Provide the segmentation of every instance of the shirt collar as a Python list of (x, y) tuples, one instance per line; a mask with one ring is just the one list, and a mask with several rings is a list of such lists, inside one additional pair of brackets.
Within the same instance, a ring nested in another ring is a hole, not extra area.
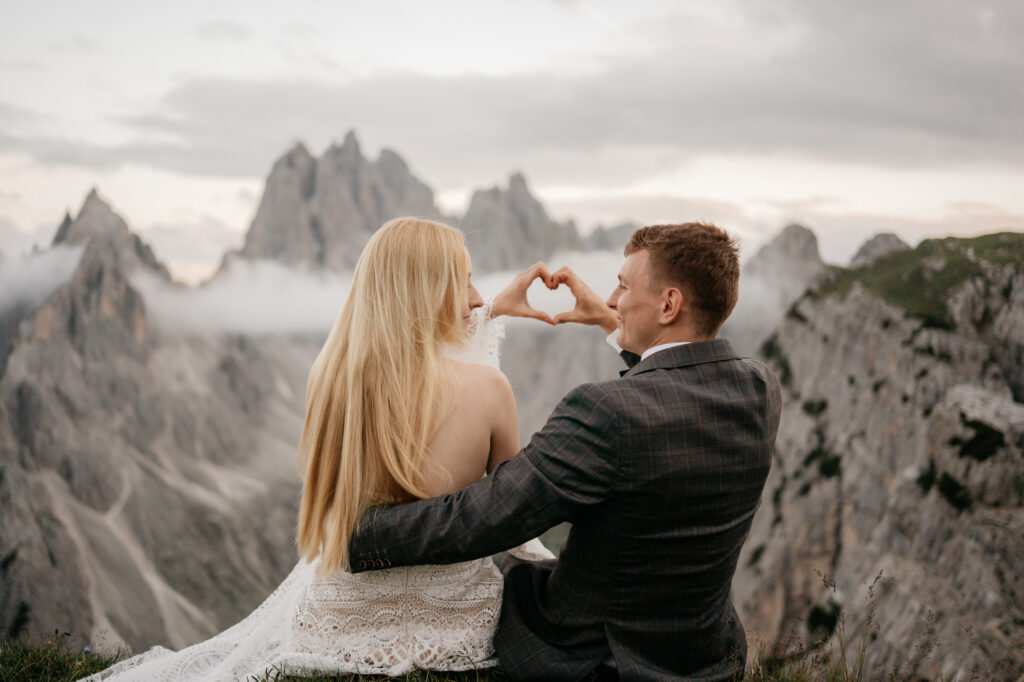
[(641, 361), (646, 359), (653, 354), (673, 347), (685, 345), (691, 342), (671, 342), (669, 343), (661, 344), (649, 348), (641, 354)]

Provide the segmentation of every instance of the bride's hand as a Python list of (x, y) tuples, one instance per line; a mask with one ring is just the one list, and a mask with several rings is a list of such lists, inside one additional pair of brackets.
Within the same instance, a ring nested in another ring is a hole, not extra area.
[(552, 325), (556, 324), (553, 318), (548, 314), (533, 308), (527, 300), (527, 290), (535, 279), (539, 279), (550, 289), (557, 288), (552, 282), (552, 276), (543, 262), (539, 262), (516, 275), (513, 279), (494, 299), (491, 312), (492, 316), (507, 315), (511, 316), (538, 319)]
[(600, 326), (608, 335), (617, 328), (618, 324), (616, 312), (574, 272), (566, 266), (552, 274), (550, 288), (555, 288), (564, 283), (569, 287), (575, 299), (575, 305), (573, 311), (557, 314), (554, 318), (555, 324), (574, 322), (582, 324)]

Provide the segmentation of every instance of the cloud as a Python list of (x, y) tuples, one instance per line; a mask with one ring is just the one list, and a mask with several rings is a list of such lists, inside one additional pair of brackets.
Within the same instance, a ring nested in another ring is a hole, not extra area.
[[(776, 230), (778, 225), (765, 225), (763, 220), (750, 215), (744, 207), (737, 203), (698, 197), (684, 197), (661, 194), (619, 194), (621, 195), (588, 196), (578, 199), (556, 199), (545, 202), (551, 213), (560, 216), (574, 216), (583, 227), (602, 222), (606, 227), (616, 223), (629, 222), (638, 225), (700, 221), (712, 222), (721, 226), (740, 239), (744, 247), (757, 244), (767, 239), (766, 229)], [(744, 256), (753, 255), (743, 248)]]
[(23, 123), (34, 119), (38, 116), (33, 112), (20, 106), (3, 101), (0, 101), (0, 121), (6, 125), (8, 124)]
[[(272, 334), (283, 333), (323, 333), (329, 330), (341, 309), (351, 283), (351, 272), (322, 273), (293, 269), (271, 261), (247, 261), (236, 258), (224, 273), (205, 285), (193, 288), (174, 287), (141, 269), (132, 276), (132, 283), (143, 295), (150, 318), (160, 327), (201, 334), (220, 333)], [(556, 255), (548, 264), (554, 269), (567, 264), (604, 297), (610, 294), (623, 259), (620, 253), (601, 252), (588, 254), (573, 253)], [(565, 286), (553, 294), (538, 283), (528, 292), (533, 305), (552, 314), (573, 308), (573, 299)], [(509, 282), (515, 272), (491, 273), (473, 280), (484, 296), (495, 295)]]
[(948, 166), (966, 163), (1024, 166), (1024, 132), (1018, 118), (1024, 107), (1024, 45), (1024, 5), (994, 0), (976, 3), (870, 2), (855, 9), (803, 0), (741, 4), (737, 1), (709, 9), (698, 7), (631, 28), (648, 48), (640, 54), (607, 58), (600, 69), (579, 73), (544, 72), (529, 74), (436, 76), (412, 72), (380, 74), (344, 82), (239, 79), (198, 77), (178, 83), (144, 114), (121, 120), (140, 134), (136, 143), (100, 150), (89, 146), (59, 154), (39, 140), (28, 143), (47, 159), (86, 164), (140, 162), (187, 173), (251, 177), (264, 174), (272, 161), (298, 134), (317, 148), (355, 126), (365, 139), (388, 142), (414, 161), (433, 182), (457, 187), (514, 167), (528, 168), (537, 183), (611, 181), (618, 175), (656, 174), (670, 160), (701, 154), (793, 154), (809, 158), (894, 166)]
[(0, 60), (0, 68), (21, 71), (27, 71), (38, 72), (47, 70), (45, 66), (38, 62), (27, 60), (16, 60), (14, 61)]
[(225, 252), (242, 246), (243, 234), (213, 216), (203, 215), (195, 221), (156, 224), (140, 230), (140, 234), (152, 247), (158, 259), (165, 263), (177, 280), (194, 284), (213, 274)]
[(49, 245), (53, 235), (54, 229), (52, 225), (39, 226), (31, 232), (18, 228), (15, 222), (9, 217), (5, 215), (0, 215), (0, 253), (7, 257), (20, 256), (25, 255), (37, 247), (41, 248)]
[(329, 330), (341, 308), (351, 282), (351, 273), (317, 273), (291, 269), (278, 263), (267, 261), (252, 262), (236, 259), (227, 271), (208, 284), (197, 288), (173, 287), (140, 269), (132, 278), (133, 285), (142, 293), (151, 319), (159, 326), (195, 333), (239, 333), (256, 334), (324, 332)]
[(252, 30), (247, 26), (240, 22), (229, 20), (213, 20), (198, 25), (195, 29), (195, 33), (202, 38), (213, 41), (219, 41), (236, 42), (244, 40), (252, 34)]
[(77, 265), (82, 253), (82, 247), (58, 246), (42, 252), (11, 256), (5, 254), (0, 263), (0, 314), (5, 313), (13, 307), (19, 305), (24, 305), (31, 308), (42, 302), (55, 289), (70, 277)]
[(100, 51), (105, 47), (102, 43), (91, 37), (81, 34), (74, 34), (53, 43), (51, 47), (56, 51), (91, 53), (95, 53)]

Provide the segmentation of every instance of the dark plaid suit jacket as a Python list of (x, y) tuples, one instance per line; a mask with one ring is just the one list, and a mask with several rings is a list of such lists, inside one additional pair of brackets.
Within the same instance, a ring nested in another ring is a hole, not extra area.
[(720, 680), (742, 675), (746, 654), (746, 638), (730, 598), (731, 579), (767, 476), (780, 416), (780, 390), (775, 376), (759, 361), (740, 358), (726, 339), (714, 339), (666, 349), (636, 364), (619, 380), (581, 385), (568, 394), (526, 448), (483, 480), (459, 492), (427, 500), (370, 509), (350, 545), (352, 571), (415, 564), (444, 564), (495, 554), (534, 537), (559, 522), (570, 521), (573, 526), (558, 562), (499, 561), (506, 577), (502, 616), (494, 640), (499, 659), (512, 679), (582, 680), (611, 654), (622, 680)]

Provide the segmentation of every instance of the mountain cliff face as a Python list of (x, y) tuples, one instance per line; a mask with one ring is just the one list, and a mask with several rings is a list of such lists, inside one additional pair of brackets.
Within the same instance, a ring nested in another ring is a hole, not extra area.
[(473, 259), (474, 268), (483, 271), (520, 270), (559, 251), (582, 250), (583, 243), (573, 223), (560, 224), (551, 219), (542, 205), (530, 192), (524, 177), (518, 173), (509, 177), (508, 189), (494, 188), (476, 191), (473, 195), (466, 213), (458, 225), (465, 235), (467, 247)]
[(794, 224), (786, 227), (743, 265), (740, 278), (740, 290), (738, 302), (719, 335), (729, 339), (741, 354), (752, 355), (780, 321), (791, 304), (804, 293), (808, 286), (825, 272), (826, 267), (819, 253), (817, 238), (810, 229)]
[[(868, 646), (867, 670), (882, 677), (908, 658), (901, 676), (957, 678), (1014, 679), (1024, 671), (1024, 584), (1024, 399), (1024, 234), (1002, 234), (966, 240), (929, 240), (914, 249), (895, 252), (864, 268), (839, 272), (798, 301), (762, 349), (785, 385), (785, 406), (772, 471), (737, 573), (734, 597), (747, 627), (777, 645), (793, 632), (818, 639), (835, 628), (834, 609), (841, 611), (848, 640), (862, 630), (867, 614), (867, 591), (877, 574), (883, 575), (875, 589), (877, 639)], [(825, 585), (819, 573), (834, 581), (834, 590)]]
[(313, 157), (303, 145), (298, 144), (275, 163), (267, 180), (265, 190), (241, 251), (241, 256), (251, 259), (269, 259), (292, 265), (346, 269), (354, 266), (369, 236), (387, 220), (406, 215), (440, 220), (444, 219), (435, 204), (432, 190), (413, 175), (404, 161), (392, 151), (384, 150), (375, 162), (364, 157), (354, 133), (349, 131), (341, 146), (333, 145), (318, 159)]
[[(0, 376), (0, 617), (5, 636), (45, 637), (56, 629), (71, 633), (73, 643), (183, 646), (222, 630), (252, 609), (295, 563), (292, 534), (298, 479), (294, 469), (294, 446), (300, 426), (304, 376), (319, 344), (248, 338), (186, 338), (153, 326), (147, 316), (145, 303), (127, 276), (140, 252), (122, 246), (142, 243), (102, 229), (83, 236), (81, 217), (58, 236), (82, 242), (84, 250), (71, 278), (20, 319)], [(108, 215), (109, 207), (91, 196), (83, 213), (87, 217)]]

